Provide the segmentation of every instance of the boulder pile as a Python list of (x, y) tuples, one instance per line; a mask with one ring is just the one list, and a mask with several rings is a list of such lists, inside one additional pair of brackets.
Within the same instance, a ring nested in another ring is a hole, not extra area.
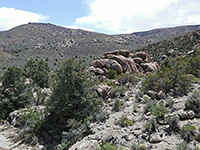
[(114, 70), (115, 70), (118, 75), (124, 73), (132, 73), (143, 72), (141, 73), (153, 72), (159, 69), (159, 66), (157, 62), (153, 62), (151, 57), (145, 52), (137, 52), (134, 54), (130, 53), (130, 51), (128, 50), (116, 50), (114, 51), (108, 52), (104, 54), (101, 58), (93, 61), (90, 66), (88, 70), (90, 72), (92, 72), (101, 79), (102, 82), (105, 81), (107, 73), (109, 69)]

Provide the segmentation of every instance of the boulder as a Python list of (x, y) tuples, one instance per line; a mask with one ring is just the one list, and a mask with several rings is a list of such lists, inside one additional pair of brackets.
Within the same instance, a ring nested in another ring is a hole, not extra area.
[(145, 61), (147, 63), (151, 62), (151, 57), (145, 52), (136, 52), (136, 56), (143, 59), (143, 61)]
[(123, 56), (128, 58), (130, 54), (129, 50), (119, 50), (119, 54)]
[(75, 143), (72, 147), (69, 148), (69, 150), (94, 150), (99, 146), (98, 141), (94, 140), (91, 140), (86, 137), (85, 139), (84, 137), (84, 139), (80, 141)]
[(195, 115), (194, 111), (191, 110), (187, 112), (187, 115), (188, 119), (194, 119)]
[(152, 143), (159, 143), (163, 140), (162, 139), (159, 134), (155, 134), (151, 135), (149, 142)]
[(124, 73), (127, 71), (128, 65), (126, 61), (126, 58), (123, 56), (111, 55), (107, 55), (107, 58), (114, 60), (116, 60), (122, 67)]
[(187, 112), (186, 112), (182, 110), (180, 110), (179, 112), (178, 110), (178, 115), (182, 121), (183, 120), (184, 120), (188, 118), (188, 116)]
[(163, 99), (165, 97), (165, 93), (163, 91), (159, 91), (157, 95), (158, 99)]
[(100, 68), (96, 68), (93, 66), (92, 66), (87, 69), (89, 70), (87, 71), (92, 72), (96, 75), (104, 75), (104, 71)]
[(140, 65), (140, 64), (144, 62), (142, 58), (138, 57), (132, 59), (136, 62), (134, 63), (136, 63)]
[(121, 65), (115, 60), (110, 59), (107, 63), (105, 67), (108, 69), (111, 69), (116, 71), (118, 73), (116, 74), (121, 74), (123, 71), (123, 69)]
[(100, 59), (98, 60), (94, 60), (91, 64), (91, 66), (97, 67), (103, 69), (101, 68), (105, 67), (106, 64), (108, 60), (106, 59)]
[(99, 85), (98, 89), (97, 87), (97, 92), (103, 99), (107, 99), (109, 96), (111, 91), (111, 87), (106, 85)]
[(157, 92), (150, 90), (149, 91), (148, 90), (146, 94), (153, 99), (156, 99), (157, 95)]
[(148, 72), (155, 72), (158, 68), (157, 69), (157, 64), (155, 63), (149, 62), (151, 63), (145, 63), (141, 64), (145, 71)]
[(128, 63), (130, 70), (131, 68), (130, 72), (139, 72), (136, 65), (134, 60), (131, 58), (126, 58), (126, 62)]
[(113, 51), (104, 53), (104, 56), (107, 57), (109, 55), (119, 55), (119, 50), (115, 50)]

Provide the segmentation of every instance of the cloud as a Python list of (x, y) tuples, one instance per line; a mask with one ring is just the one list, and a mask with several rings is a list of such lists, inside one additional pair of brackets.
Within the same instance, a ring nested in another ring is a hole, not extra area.
[(24, 24), (31, 22), (38, 22), (46, 20), (50, 17), (49, 16), (45, 16), (40, 14), (35, 13), (22, 10), (20, 10), (13, 8), (9, 8), (4, 7), (0, 8), (0, 30), (7, 30), (19, 25)]
[(64, 26), (62, 27), (73, 29), (79, 29), (87, 31), (90, 31), (92, 32), (95, 31), (89, 28), (80, 27), (73, 25), (71, 26)]
[(128, 33), (162, 27), (167, 27), (180, 25), (193, 24), (200, 24), (200, 0), (163, 0), (165, 1), (159, 0), (88, 0), (89, 11), (87, 15), (76, 19), (75, 25), (79, 26), (83, 26), (85, 27), (89, 26), (96, 30), (102, 31), (108, 33)]

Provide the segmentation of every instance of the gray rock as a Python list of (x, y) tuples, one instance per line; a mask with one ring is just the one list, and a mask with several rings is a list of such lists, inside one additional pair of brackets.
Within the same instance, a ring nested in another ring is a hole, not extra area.
[(179, 112), (178, 110), (178, 115), (182, 121), (183, 120), (184, 120), (188, 118), (188, 116), (187, 112), (186, 112), (182, 110), (180, 110)]
[(36, 147), (35, 145), (33, 150), (46, 150), (46, 147), (42, 145), (38, 145), (37, 143)]
[(155, 134), (151, 135), (149, 142), (152, 143), (159, 143), (163, 140), (162, 139), (159, 134)]
[(195, 113), (191, 110), (187, 112), (187, 113), (189, 119), (193, 119), (195, 117)]
[(163, 91), (159, 91), (159, 93), (157, 95), (158, 99), (163, 99), (165, 97), (165, 93)]

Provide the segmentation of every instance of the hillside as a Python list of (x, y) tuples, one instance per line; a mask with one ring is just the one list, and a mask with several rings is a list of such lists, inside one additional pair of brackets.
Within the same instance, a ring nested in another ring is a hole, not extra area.
[(138, 51), (146, 51), (152, 54), (153, 54), (154, 57), (158, 58), (163, 55), (167, 54), (169, 50), (173, 49), (173, 51), (177, 54), (181, 52), (184, 53), (189, 51), (193, 49), (199, 49), (200, 47), (200, 30), (196, 30), (198, 31), (191, 32), (181, 36), (179, 36), (169, 40), (166, 40), (154, 43), (155, 44), (149, 44), (149, 45), (142, 48), (138, 49)]
[(50, 66), (56, 65), (57, 61), (65, 59), (72, 56), (79, 57), (86, 59), (93, 59), (101, 55), (105, 52), (117, 49), (128, 49), (132, 50), (134, 49), (141, 48), (150, 44), (169, 39), (173, 38), (180, 35), (200, 29), (200, 25), (192, 26), (187, 26), (171, 28), (156, 29), (154, 30), (143, 32), (138, 32), (130, 34), (116, 35), (109, 35), (92, 32), (84, 31), (79, 29), (77, 30), (64, 28), (50, 24), (36, 23), (29, 23), (31, 24), (22, 25), (14, 28), (8, 31), (0, 32), (0, 51), (1, 49), (0, 61), (1, 65), (0, 68), (3, 69), (9, 66), (14, 65), (21, 66), (28, 58), (32, 56), (40, 58), (48, 58)]

